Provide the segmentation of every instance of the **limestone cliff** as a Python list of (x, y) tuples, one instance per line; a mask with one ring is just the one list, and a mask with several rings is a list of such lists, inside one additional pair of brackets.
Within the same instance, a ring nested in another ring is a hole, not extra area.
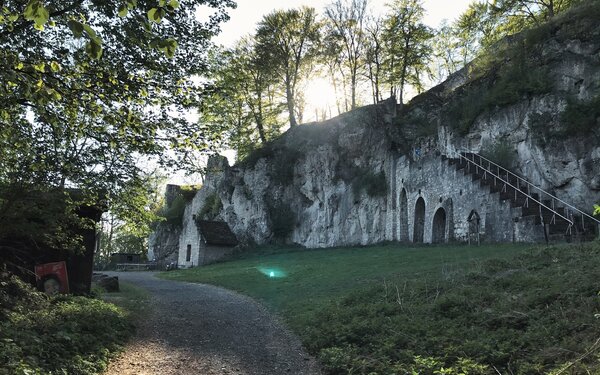
[(487, 239), (497, 241), (537, 241), (544, 236), (529, 218), (519, 219), (521, 211), (447, 164), (442, 157), (464, 150), (483, 152), (502, 141), (507, 145), (514, 161), (513, 170), (538, 186), (587, 211), (600, 199), (600, 133), (598, 121), (582, 130), (581, 121), (573, 126), (567, 114), (600, 101), (600, 25), (593, 13), (560, 18), (542, 29), (515, 37), (498, 46), (497, 53), (474, 62), (440, 85), (413, 99), (407, 106), (397, 106), (393, 100), (361, 108), (327, 121), (302, 125), (290, 130), (243, 161), (231, 167), (223, 157), (211, 157), (204, 186), (186, 208), (179, 243), (180, 247), (196, 243), (198, 236), (194, 218), (209, 215), (212, 219), (226, 221), (239, 239), (246, 243), (289, 242), (308, 247), (323, 247), (374, 243), (390, 240), (423, 242), (466, 240), (474, 212), (480, 219), (478, 231)]

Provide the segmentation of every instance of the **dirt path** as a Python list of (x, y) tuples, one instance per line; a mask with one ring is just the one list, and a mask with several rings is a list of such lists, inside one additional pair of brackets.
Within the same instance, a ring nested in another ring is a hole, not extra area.
[(136, 337), (127, 347), (124, 353), (111, 363), (106, 375), (152, 375), (191, 374), (212, 375), (216, 374), (279, 375), (283, 374), (304, 375), (320, 374), (316, 361), (305, 352), (297, 338), (290, 333), (263, 307), (249, 298), (224, 289), (208, 285), (176, 282), (158, 279), (150, 272), (121, 272), (116, 274), (123, 281), (129, 282), (148, 290), (151, 294), (151, 309), (146, 320), (141, 323)]

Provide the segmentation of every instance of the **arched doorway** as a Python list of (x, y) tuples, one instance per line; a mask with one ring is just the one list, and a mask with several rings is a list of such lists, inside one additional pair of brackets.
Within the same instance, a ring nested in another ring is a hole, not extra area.
[(413, 240), (414, 243), (423, 243), (424, 232), (425, 216), (425, 202), (423, 198), (419, 197), (415, 205), (414, 225)]
[(408, 234), (408, 203), (406, 189), (403, 188), (400, 195), (400, 214), (399, 218), (400, 226), (400, 241), (409, 241)]
[(481, 222), (480, 216), (476, 210), (472, 210), (469, 215), (467, 219), (469, 227), (468, 239), (468, 243), (471, 244), (472, 242), (480, 244), (480, 220)]
[(432, 243), (442, 243), (446, 242), (446, 212), (444, 208), (439, 208), (435, 213), (433, 218), (432, 227)]

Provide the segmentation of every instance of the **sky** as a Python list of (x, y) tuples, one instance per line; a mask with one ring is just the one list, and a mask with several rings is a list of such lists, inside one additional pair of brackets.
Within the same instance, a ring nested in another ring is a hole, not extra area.
[[(263, 16), (277, 9), (287, 9), (299, 7), (304, 5), (314, 7), (320, 13), (331, 0), (237, 0), (238, 5), (237, 9), (229, 11), (230, 19), (227, 23), (222, 25), (222, 33), (214, 40), (219, 44), (230, 46), (242, 36), (253, 33), (257, 24)], [(424, 0), (423, 2), (426, 12), (425, 23), (432, 27), (437, 27), (444, 18), (451, 21), (461, 14), (473, 0)], [(384, 14), (388, 0), (370, 0), (370, 8), (375, 13), (380, 14)]]

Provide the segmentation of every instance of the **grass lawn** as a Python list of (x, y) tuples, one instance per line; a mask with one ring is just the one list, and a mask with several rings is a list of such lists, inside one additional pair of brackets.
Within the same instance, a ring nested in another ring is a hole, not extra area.
[(600, 336), (600, 322), (594, 316), (600, 309), (597, 293), (600, 288), (600, 245), (596, 243), (584, 246), (534, 247), (527, 245), (445, 246), (413, 246), (391, 245), (369, 247), (310, 250), (287, 248), (262, 248), (246, 254), (241, 258), (220, 264), (160, 274), (164, 278), (213, 284), (236, 290), (260, 300), (283, 317), (313, 354), (318, 356), (329, 374), (401, 374), (405, 373), (482, 374), (500, 373), (529, 374), (556, 372), (569, 366), (566, 373), (578, 373), (592, 369), (599, 370), (596, 341)]

